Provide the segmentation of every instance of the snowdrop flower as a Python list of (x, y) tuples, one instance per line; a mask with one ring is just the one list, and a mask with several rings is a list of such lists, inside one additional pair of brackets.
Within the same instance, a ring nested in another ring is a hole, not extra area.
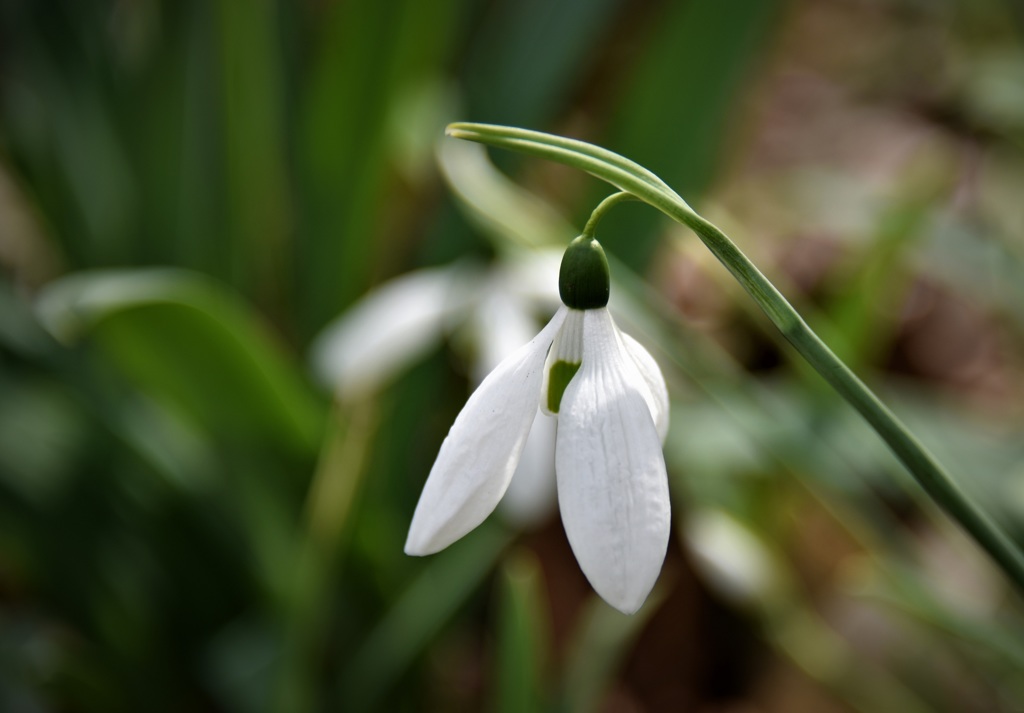
[(571, 243), (560, 263), (559, 290), (563, 305), (534, 339), (501, 362), (481, 383), (455, 421), (438, 454), (413, 517), (405, 549), (409, 555), (426, 555), (440, 551), (475, 528), (492, 512), (508, 488), (538, 410), (558, 417), (555, 463), (559, 507), (567, 537), (584, 574), (601, 597), (624, 613), (636, 612), (651, 591), (664, 561), (670, 529), (670, 508), (666, 470), (662, 448), (668, 425), (668, 394), (662, 374), (651, 355), (632, 338), (619, 331), (608, 310), (609, 268), (598, 241), (582, 235)]

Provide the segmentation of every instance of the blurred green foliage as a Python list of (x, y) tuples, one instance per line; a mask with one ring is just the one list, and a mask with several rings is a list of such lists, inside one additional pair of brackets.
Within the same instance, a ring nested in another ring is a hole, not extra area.
[(1024, 540), (1023, 360), (1024, 191), (1024, 16), (1012, 2), (620, 0), (377, 2), (359, 0), (0, 0), (0, 711), (699, 710), (750, 704), (752, 710), (1017, 710), (1024, 697), (1021, 607), (985, 560), (933, 513), (872, 434), (801, 366), (694, 241), (639, 205), (620, 208), (601, 226), (628, 325), (655, 350), (671, 385), (674, 423), (666, 450), (678, 532), (656, 593), (635, 618), (620, 617), (591, 594), (553, 517), (522, 535), (497, 516), (446, 552), (421, 561), (402, 555), (405, 530), (437, 447), (466, 397), (474, 347), (459, 328), (375, 394), (335, 396), (313, 378), (307, 361), (313, 338), (377, 285), (408, 270), (468, 258), (499, 263), (523, 246), (566, 241), (566, 215), (578, 226), (606, 189), (585, 177), (503, 155), (494, 160), (533, 196), (507, 191), (492, 167), (452, 157), (443, 177), (434, 161), (445, 122), (457, 119), (524, 125), (603, 143), (654, 170), (737, 239), (845, 359), (882, 391), (973, 494)]

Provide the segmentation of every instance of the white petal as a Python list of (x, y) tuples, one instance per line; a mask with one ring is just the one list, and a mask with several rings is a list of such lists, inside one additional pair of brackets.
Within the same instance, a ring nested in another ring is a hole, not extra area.
[(666, 384), (661, 371), (657, 363), (647, 350), (638, 342), (626, 333), (620, 331), (619, 333), (628, 352), (644, 381), (649, 392), (645, 396), (661, 442), (663, 445), (668, 435), (670, 402)]
[(507, 490), (499, 505), (499, 510), (504, 517), (518, 527), (529, 527), (539, 524), (553, 511), (556, 501), (555, 476), (555, 456), (556, 420), (538, 411), (530, 432), (518, 466)]
[[(535, 417), (517, 468), (498, 507), (504, 517), (518, 527), (528, 527), (536, 524), (552, 512), (556, 501), (554, 463), (555, 421), (539, 412)], [(473, 320), (477, 333), (478, 356), (472, 370), (475, 380), (479, 382), (503, 360), (536, 333), (537, 326), (524, 301), (507, 275), (499, 274), (475, 311)], [(558, 267), (556, 263), (553, 280), (556, 285)]]
[(479, 525), (493, 510), (505, 492), (516, 467), (538, 408), (543, 364), (552, 340), (565, 317), (565, 308), (559, 310), (537, 337), (505, 360), (481, 383), (458, 416), (443, 444), (425, 485), (413, 518), (405, 549), (406, 553), (414, 555), (432, 554), (446, 547)]
[(373, 290), (338, 319), (329, 324), (316, 339), (311, 350), (314, 371), (322, 382), (344, 393), (373, 391), (439, 342), (443, 335), (447, 320), (463, 309), (468, 300), (461, 268), (447, 267), (421, 270), (392, 280)]
[(559, 419), (556, 452), (556, 465), (559, 504), (566, 533), (580, 566), (597, 593), (611, 605), (626, 613), (636, 612), (652, 589), (664, 560), (670, 529), (670, 508), (666, 469), (659, 439), (645, 397), (637, 385), (642, 378), (617, 337), (617, 331), (606, 309), (586, 311), (583, 365), (564, 393)]

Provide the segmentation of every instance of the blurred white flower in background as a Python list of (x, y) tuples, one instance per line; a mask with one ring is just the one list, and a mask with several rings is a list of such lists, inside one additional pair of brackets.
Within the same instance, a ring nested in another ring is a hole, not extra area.
[[(312, 346), (311, 358), (316, 377), (343, 398), (354, 398), (379, 391), (403, 371), (437, 347), (449, 336), (466, 336), (452, 341), (471, 345), (470, 378), (475, 386), (505, 358), (530, 340), (539, 329), (538, 317), (550, 316), (560, 304), (557, 288), (561, 250), (537, 250), (505, 259), (488, 268), (464, 264), (418, 270), (393, 279), (375, 288), (322, 331)], [(499, 507), (503, 515), (520, 528), (536, 524), (552, 511), (555, 500), (554, 458), (555, 420), (538, 411), (516, 474)]]
[(709, 508), (690, 511), (684, 521), (684, 539), (693, 557), (693, 564), (707, 583), (720, 594), (739, 604), (749, 604), (766, 600), (779, 586), (777, 569), (772, 555), (755, 533), (736, 518), (722, 510)]

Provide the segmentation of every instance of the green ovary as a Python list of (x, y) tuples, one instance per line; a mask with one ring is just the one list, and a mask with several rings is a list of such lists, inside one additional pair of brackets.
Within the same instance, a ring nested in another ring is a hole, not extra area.
[(572, 363), (560, 360), (554, 363), (550, 369), (548, 381), (547, 404), (548, 410), (552, 413), (558, 413), (564, 392), (570, 382), (580, 368), (580, 363)]

